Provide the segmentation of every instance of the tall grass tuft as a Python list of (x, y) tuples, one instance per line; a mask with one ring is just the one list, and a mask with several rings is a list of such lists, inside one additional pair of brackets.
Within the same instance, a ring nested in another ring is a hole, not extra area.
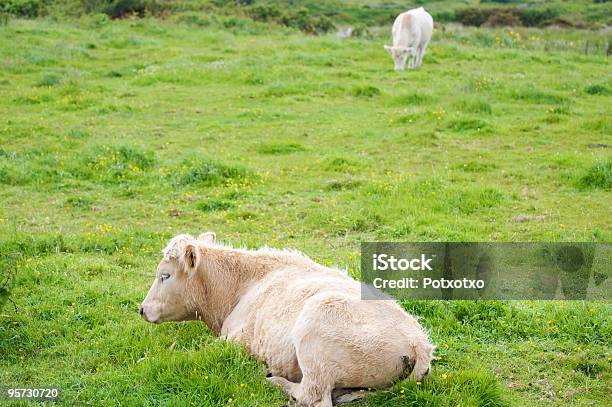
[(583, 190), (590, 189), (601, 189), (608, 190), (612, 189), (612, 159), (604, 162), (599, 162), (594, 165), (582, 176), (578, 179), (578, 187)]
[(86, 153), (79, 166), (74, 168), (74, 173), (79, 177), (87, 179), (95, 179), (114, 182), (136, 177), (142, 174), (156, 164), (156, 160), (154, 152), (147, 149), (125, 145), (115, 146), (103, 145), (105, 146), (96, 146)]
[(270, 155), (275, 155), (290, 154), (292, 153), (306, 151), (306, 148), (302, 144), (296, 143), (270, 143), (261, 145), (257, 148), (257, 152), (261, 154)]
[(247, 170), (243, 167), (239, 165), (232, 165), (223, 163), (207, 158), (191, 160), (185, 161), (181, 167), (182, 169), (179, 176), (179, 184), (184, 185), (197, 184), (207, 186), (213, 186), (222, 184), (227, 181), (232, 180), (242, 180), (246, 178), (248, 174)]

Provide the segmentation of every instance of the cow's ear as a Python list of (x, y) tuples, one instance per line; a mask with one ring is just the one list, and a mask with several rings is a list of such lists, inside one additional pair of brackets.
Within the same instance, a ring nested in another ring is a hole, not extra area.
[(216, 234), (213, 232), (209, 232), (211, 231), (200, 234), (197, 239), (204, 243), (210, 244), (214, 244), (216, 241)]
[(189, 273), (197, 269), (201, 254), (200, 255), (199, 247), (194, 244), (190, 243), (185, 246), (185, 250), (183, 256), (183, 260), (185, 267), (185, 271)]
[(384, 49), (389, 52), (391, 52), (393, 48), (393, 47), (388, 45), (384, 45)]

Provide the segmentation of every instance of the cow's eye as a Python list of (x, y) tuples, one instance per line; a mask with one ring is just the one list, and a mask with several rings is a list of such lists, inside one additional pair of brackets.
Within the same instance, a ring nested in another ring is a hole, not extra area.
[(162, 282), (166, 280), (170, 277), (170, 274), (165, 273), (161, 275), (160, 278)]

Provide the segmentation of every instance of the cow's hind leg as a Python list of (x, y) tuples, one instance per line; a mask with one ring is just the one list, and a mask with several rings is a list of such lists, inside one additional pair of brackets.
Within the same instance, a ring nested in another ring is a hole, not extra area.
[(417, 65), (420, 66), (422, 65), (422, 61), (425, 54), (426, 48), (424, 47), (420, 48), (419, 47), (418, 54), (418, 60)]
[(276, 376), (268, 378), (268, 379), (272, 384), (280, 386), (286, 394), (296, 400), (301, 405), (307, 407), (332, 407), (332, 391), (331, 386), (322, 386), (318, 383), (309, 379), (308, 377), (304, 376), (299, 384), (291, 382), (282, 377)]
[(283, 377), (277, 376), (267, 377), (267, 380), (274, 385), (280, 386), (285, 393), (292, 398), (297, 399), (297, 392), (299, 384), (291, 382)]
[(305, 406), (312, 407), (332, 407), (332, 385), (325, 384), (319, 380), (312, 380), (312, 378), (305, 374), (300, 384), (300, 392), (299, 396), (296, 400)]

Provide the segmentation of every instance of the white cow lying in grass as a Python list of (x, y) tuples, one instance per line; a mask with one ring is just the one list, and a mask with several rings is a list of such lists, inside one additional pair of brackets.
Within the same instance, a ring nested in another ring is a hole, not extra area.
[(380, 388), (390, 385), (395, 379), (408, 377), (412, 372), (415, 379), (420, 380), (428, 373), (434, 347), (419, 323), (392, 300), (361, 300), (361, 284), (338, 270), (321, 266), (299, 252), (268, 249), (252, 251), (216, 245), (214, 233), (208, 232), (196, 239), (189, 235), (177, 235), (163, 251), (163, 258), (158, 267), (155, 280), (141, 306), (140, 313), (146, 321), (156, 323), (167, 321), (202, 320), (219, 336), (242, 343), (249, 352), (266, 363), (272, 375), (271, 382), (282, 386), (285, 392), (304, 406), (332, 407), (332, 390), (336, 402), (350, 401), (358, 397), (348, 389), (363, 388)]
[(422, 65), (422, 60), (433, 31), (433, 18), (422, 6), (399, 14), (395, 20), (392, 28), (393, 46), (384, 45), (384, 48), (389, 51), (394, 61), (396, 70), (404, 70), (407, 57), (410, 56), (409, 65), (409, 70)]

